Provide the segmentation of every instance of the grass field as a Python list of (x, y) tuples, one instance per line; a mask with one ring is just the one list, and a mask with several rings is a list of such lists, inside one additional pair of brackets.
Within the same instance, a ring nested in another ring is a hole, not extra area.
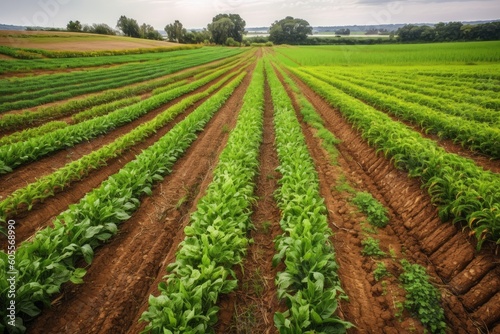
[[(48, 33), (15, 37), (50, 51), (28, 50), (39, 59), (0, 58), (0, 278), (0, 332), (8, 333), (139, 333), (348, 333), (369, 332), (494, 333), (500, 330), (500, 293), (498, 245), (500, 241), (500, 84), (498, 42), (398, 45), (247, 48), (205, 47), (134, 52), (129, 40), (117, 38), (123, 47), (121, 54), (99, 52), (119, 49), (108, 37)], [(50, 58), (46, 52), (55, 52), (80, 52), (64, 58)], [(66, 49), (71, 43), (90, 45), (80, 49)], [(112, 49), (98, 49), (101, 42)]]
[(372, 45), (360, 45), (352, 46), (348, 45), (330, 46), (308, 46), (286, 49), (285, 54), (301, 65), (371, 65), (375, 64), (388, 65), (417, 65), (422, 66), (429, 65), (452, 64), (469, 65), (487, 63), (498, 64), (500, 60), (500, 54), (497, 52), (500, 47), (500, 42), (475, 42), (473, 43), (450, 43), (416, 44)]

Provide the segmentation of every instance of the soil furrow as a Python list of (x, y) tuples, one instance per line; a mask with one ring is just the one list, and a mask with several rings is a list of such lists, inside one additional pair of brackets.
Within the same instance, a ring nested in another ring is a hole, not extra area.
[(228, 137), (228, 132), (224, 129), (234, 127), (236, 114), (249, 81), (248, 75), (227, 102), (209, 123), (186, 153), (174, 166), (172, 173), (154, 187), (152, 196), (144, 199), (139, 208), (128, 221), (124, 222), (120, 229), (119, 234), (106, 245), (96, 252), (96, 256), (85, 277), (85, 283), (77, 286), (70, 284), (64, 286), (62, 295), (57, 299), (52, 308), (47, 310), (30, 325), (30, 333), (110, 333), (139, 332), (144, 325), (137, 323), (140, 316), (147, 306), (149, 294), (153, 293), (157, 294), (157, 285), (165, 273), (165, 267), (172, 259), (179, 243), (184, 238), (183, 228), (189, 219), (189, 213), (194, 210), (197, 201), (211, 180), (211, 171)]
[[(364, 237), (363, 227), (367, 218), (350, 203), (351, 197), (350, 193), (338, 191), (336, 187), (345, 179), (358, 191), (370, 190), (376, 197), (380, 197), (376, 188), (371, 184), (366, 184), (357, 171), (350, 168), (342, 155), (337, 159), (338, 165), (332, 165), (328, 154), (322, 147), (321, 140), (315, 135), (317, 131), (305, 123), (302, 116), (298, 114), (310, 153), (315, 163), (320, 182), (320, 191), (329, 212), (329, 218), (330, 226), (334, 234), (332, 238), (339, 267), (339, 274), (342, 285), (350, 300), (340, 302), (339, 313), (343, 318), (353, 323), (356, 327), (348, 331), (352, 333), (400, 333), (413, 329), (418, 332), (423, 330), (422, 324), (405, 312), (404, 322), (396, 314), (395, 302), (400, 300), (403, 293), (395, 277), (387, 280), (384, 287), (373, 278), (372, 272), (377, 262), (372, 258), (362, 255), (362, 246), (361, 242)], [(401, 251), (398, 238), (390, 228), (378, 231), (377, 236), (385, 246), (384, 250), (388, 252), (387, 245), (394, 245), (393, 252), (400, 256)], [(287, 90), (297, 111), (300, 107), (289, 89)], [(394, 266), (393, 271), (399, 270)]]
[[(428, 217), (428, 223), (436, 229), (442, 225), (437, 214), (437, 210), (431, 203), (429, 196), (421, 189), (419, 180), (409, 178), (407, 174), (394, 168), (387, 159), (386, 166), (382, 165), (378, 168), (368, 172), (373, 163), (376, 152), (365, 143), (357, 132), (348, 125), (343, 117), (305, 85), (299, 81), (300, 87), (322, 116), (327, 126), (343, 143), (339, 145), (340, 157), (353, 156), (346, 159), (351, 168), (358, 171), (366, 183), (372, 182), (382, 196), (379, 200), (395, 214), (397, 220), (391, 219), (390, 225), (399, 238), (399, 242), (417, 263), (424, 265), (432, 276), (448, 281), (461, 272), (455, 268), (464, 268), (477, 256), (481, 254), (491, 254), (494, 250), (484, 246), (482, 251), (474, 253), (467, 234), (457, 230), (451, 239), (447, 240), (445, 250), (439, 253), (434, 252), (431, 257), (422, 251), (421, 242), (417, 232), (420, 228), (421, 218), (415, 220), (411, 217)], [(451, 292), (447, 285), (442, 285), (441, 289), (448, 297), (443, 299), (446, 314), (449, 326), (458, 332), (471, 332), (476, 330), (463, 306)], [(415, 197), (422, 197), (428, 205), (424, 206), (417, 206), (413, 205)], [(408, 193), (403, 197), (398, 189), (408, 189)], [(404, 219), (400, 212), (401, 207), (405, 207), (406, 214)], [(455, 237), (459, 242), (451, 242)], [(465, 254), (462, 258), (459, 254)]]
[(274, 192), (277, 188), (277, 181), (280, 175), (276, 170), (279, 164), (274, 142), (273, 109), (269, 88), (266, 82), (265, 95), (264, 128), (263, 139), (260, 150), (259, 163), (259, 174), (256, 180), (255, 194), (259, 201), (254, 205), (251, 220), (255, 227), (248, 235), (254, 241), (250, 246), (243, 264), (244, 270), (237, 268), (238, 288), (227, 296), (223, 296), (219, 304), (221, 310), (218, 324), (215, 333), (226, 334), (259, 333), (273, 334), (277, 332), (273, 318), (275, 312), (283, 308), (278, 302), (276, 287), (274, 283), (278, 269), (272, 266), (272, 259), (275, 253), (273, 239), (282, 232), (279, 223), (281, 214), (273, 197)]

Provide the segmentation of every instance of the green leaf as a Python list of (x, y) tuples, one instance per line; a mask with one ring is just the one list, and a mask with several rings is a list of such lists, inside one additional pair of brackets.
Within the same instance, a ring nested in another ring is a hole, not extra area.
[(81, 284), (84, 282), (82, 278), (85, 276), (86, 272), (87, 271), (83, 268), (77, 268), (72, 274), (70, 278), (70, 281), (75, 284)]
[(81, 247), (81, 249), (82, 253), (87, 264), (91, 264), (94, 254), (92, 247), (88, 244), (86, 244)]

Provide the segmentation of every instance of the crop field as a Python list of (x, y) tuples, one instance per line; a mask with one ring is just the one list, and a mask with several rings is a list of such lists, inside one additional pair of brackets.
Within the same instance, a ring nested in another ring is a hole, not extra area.
[(106, 50), (54, 51), (0, 47), (0, 113), (0, 333), (287, 333), (500, 333), (500, 67), (499, 42), (418, 45), (230, 48), (224, 47), (194, 47), (111, 52)]

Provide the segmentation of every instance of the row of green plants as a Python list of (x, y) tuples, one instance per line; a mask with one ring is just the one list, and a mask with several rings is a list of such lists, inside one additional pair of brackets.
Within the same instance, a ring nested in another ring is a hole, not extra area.
[(430, 96), (434, 96), (455, 101), (460, 103), (464, 102), (490, 109), (496, 110), (500, 110), (500, 100), (498, 97), (498, 90), (488, 90), (481, 86), (474, 88), (479, 82), (472, 82), (462, 83), (450, 78), (436, 78), (429, 76), (419, 76), (415, 77), (414, 72), (387, 70), (372, 70), (368, 71), (351, 71), (357, 77), (365, 77), (371, 80), (375, 80), (380, 83), (386, 83), (395, 87), (399, 87)]
[(173, 62), (185, 61), (185, 55), (175, 56), (176, 57), (167, 58), (163, 61), (148, 62), (136, 64), (136, 63), (107, 67), (103, 67), (59, 73), (46, 74), (42, 74), (34, 76), (26, 76), (3, 80), (9, 83), (9, 85), (0, 89), (1, 98), (0, 102), (6, 102), (26, 99), (27, 93), (32, 93), (34, 98), (41, 96), (41, 92), (48, 94), (58, 92), (67, 87), (71, 87), (111, 79), (121, 79), (124, 77), (131, 77), (140, 74), (147, 74), (152, 72), (153, 64), (161, 68), (167, 59)]
[[(408, 294), (408, 298), (404, 305), (409, 311), (414, 313), (422, 322), (430, 328), (433, 333), (440, 333), (442, 329), (446, 328), (443, 310), (439, 303), (439, 297), (438, 290), (429, 283), (429, 279), (427, 275), (417, 275), (407, 274), (400, 277), (406, 282), (410, 280), (417, 281), (419, 284), (405, 284), (409, 291), (417, 291), (423, 287), (419, 295), (410, 296), (410, 292)], [(332, 166), (337, 164), (337, 151), (332, 147), (339, 142), (323, 139), (320, 133), (326, 132), (333, 136), (324, 126), (322, 118), (318, 115), (308, 101), (303, 97), (294, 81), (290, 79), (284, 71), (280, 71), (288, 85), (292, 88), (301, 106), (301, 111), (305, 122), (317, 130), (318, 137), (322, 138), (324, 148), (328, 151)], [(365, 215), (369, 224), (377, 228), (383, 228), (388, 224), (389, 220), (387, 209), (368, 192), (356, 192), (354, 189), (348, 188), (348, 192), (352, 195), (351, 200)], [(367, 256), (380, 257), (387, 256), (380, 248), (380, 241), (374, 238), (370, 237), (362, 240), (363, 249), (362, 254)], [(373, 274), (378, 282), (383, 276), (390, 276), (390, 273), (383, 262), (379, 262)], [(417, 273), (425, 272), (425, 269), (417, 265), (412, 265), (405, 260), (407, 265), (411, 268), (416, 268)]]
[(190, 216), (190, 223), (184, 230), (186, 236), (179, 246), (175, 261), (166, 268), (169, 273), (159, 285), (160, 296), (150, 296), (148, 310), (141, 315), (141, 320), (149, 322), (144, 332), (159, 333), (214, 333), (213, 326), (217, 321), (218, 308), (216, 304), (221, 294), (228, 293), (238, 286), (233, 267), (243, 261), (249, 241), (247, 234), (252, 225), (250, 219), (252, 203), (255, 199), (253, 194), (254, 180), (258, 172), (258, 158), (263, 129), (264, 79), (262, 61), (259, 61), (253, 73), (252, 80), (243, 99), (243, 105), (239, 113), (236, 126), (231, 132), (227, 143), (213, 172), (213, 179), (204, 196), (199, 202), (196, 211)]
[(19, 48), (14, 48), (2, 45), (0, 47), (0, 54), (6, 55), (12, 57), (20, 59), (40, 59), (44, 57), (41, 54), (29, 51), (24, 50)]
[(11, 144), (17, 142), (28, 140), (30, 138), (42, 135), (46, 133), (54, 131), (68, 126), (68, 123), (61, 121), (52, 121), (54, 122), (49, 122), (40, 126), (40, 127), (28, 129), (21, 131), (16, 132), (10, 135), (7, 135), (0, 138), (0, 146)]
[(38, 137), (33, 137), (26, 141), (0, 147), (0, 174), (10, 173), (16, 167), (24, 163), (36, 160), (50, 153), (67, 147), (71, 147), (78, 143), (108, 132), (134, 120), (170, 101), (205, 85), (226, 73), (228, 69), (221, 69), (201, 79), (176, 88), (170, 89), (160, 94), (156, 95), (127, 107), (118, 109), (106, 115), (98, 117), (48, 133)]
[(416, 103), (406, 102), (396, 97), (352, 84), (343, 79), (338, 79), (331, 76), (325, 75), (316, 70), (310, 69), (304, 69), (304, 72), (310, 74), (328, 84), (338, 88), (348, 93), (354, 97), (362, 100), (379, 109), (389, 112), (397, 117), (411, 122), (420, 126), (427, 132), (433, 133), (444, 139), (449, 139), (456, 143), (475, 151), (483, 153), (495, 159), (500, 158), (500, 129), (488, 126), (482, 123), (466, 120), (462, 118), (437, 112), (429, 108)]
[(500, 178), (497, 174), (484, 170), (476, 165), (472, 160), (448, 153), (437, 145), (433, 140), (426, 139), (400, 122), (393, 121), (390, 117), (358, 100), (314, 77), (302, 71), (290, 68), (303, 81), (342, 113), (362, 134), (367, 141), (388, 156), (397, 168), (408, 171), (410, 177), (419, 177), (432, 198), (432, 202), (438, 207), (440, 217), (444, 222), (452, 219), (452, 223), (466, 223), (477, 239), (477, 248), (480, 249), (484, 241), (488, 240), (500, 244), (500, 183)]
[[(75, 124), (95, 117), (104, 115), (113, 111), (139, 102), (142, 99), (139, 97), (131, 97), (122, 99), (96, 106), (73, 115), (68, 122), (62, 121), (54, 121), (46, 123), (38, 127), (28, 129), (12, 133), (1, 138), (0, 139), (0, 146), (28, 140), (31, 138), (41, 136), (59, 129), (65, 128), (71, 124)], [(177, 82), (179, 86), (188, 83), (184, 80)]]
[(329, 238), (332, 233), (328, 225), (327, 210), (319, 191), (319, 180), (311, 157), (290, 99), (269, 62), (266, 62), (266, 71), (274, 107), (275, 141), (280, 165), (277, 170), (281, 173), (278, 190), (275, 195), (281, 214), (280, 225), (285, 232), (275, 240), (278, 253), (272, 258), (274, 266), (283, 261), (285, 265), (285, 271), (278, 273), (276, 280), (279, 298), (285, 300), (288, 309), (284, 312), (277, 312), (274, 317), (275, 325), (281, 334), (288, 333), (342, 333), (353, 325), (343, 320), (336, 315), (339, 300), (346, 298), (341, 286), (337, 271), (338, 267), (333, 246)]
[[(90, 96), (86, 96), (60, 104), (52, 106), (42, 107), (38, 109), (34, 112), (30, 111), (25, 111), (21, 113), (7, 114), (0, 118), (0, 129), (11, 130), (42, 122), (59, 117), (75, 113), (79, 111), (113, 101), (149, 92), (156, 88), (168, 85), (190, 77), (201, 72), (211, 69), (215, 69), (222, 64), (236, 61), (232, 56), (226, 60), (212, 64), (203, 66), (197, 69), (188, 70), (182, 73), (175, 74), (167, 77), (144, 82), (136, 85), (123, 87), (118, 89), (112, 89)], [(175, 72), (189, 68), (189, 65), (178, 63), (179, 66), (175, 69)], [(201, 60), (197, 57), (193, 57), (199, 61), (193, 65), (200, 65), (207, 60)], [(238, 60), (238, 56), (234, 56)]]
[(188, 107), (201, 100), (207, 97), (218, 89), (231, 78), (239, 73), (235, 72), (228, 75), (204, 91), (185, 98), (171, 107), (167, 109), (151, 120), (142, 124), (138, 127), (126, 134), (118, 138), (113, 142), (78, 159), (69, 163), (48, 175), (40, 177), (36, 181), (16, 190), (7, 196), (0, 203), (0, 222), (6, 223), (8, 219), (23, 210), (29, 211), (36, 203), (50, 197), (54, 196), (55, 192), (61, 190), (70, 185), (70, 183), (83, 179), (92, 171), (106, 165), (107, 161), (122, 155), (126, 150), (149, 137), (179, 114), (185, 111)]
[[(418, 91), (423, 89), (419, 88), (419, 84), (406, 84), (399, 82), (396, 78), (384, 79), (377, 77), (370, 77), (365, 74), (339, 73), (334, 73), (341, 79), (369, 89), (377, 91), (405, 101), (428, 107), (440, 112), (460, 117), (468, 120), (485, 123), (489, 126), (500, 124), (500, 113), (493, 109), (488, 109), (478, 105), (465, 102), (458, 102), (448, 99), (442, 98), (438, 96), (440, 90), (436, 89), (424, 89), (423, 93)], [(455, 97), (463, 96), (460, 92), (456, 92)]]
[[(4, 46), (0, 46), (0, 53), (21, 59), (32, 59), (44, 57), (51, 58), (63, 58), (86, 57), (114, 56), (119, 55), (141, 54), (148, 53), (161, 53), (182, 50), (189, 50), (201, 48), (199, 45), (180, 45), (178, 46), (171, 46), (152, 48), (139, 48), (133, 49), (111, 50), (76, 51), (58, 51), (41, 49), (27, 48), (16, 48)], [(32, 56), (25, 57), (24, 53), (36, 54), (40, 57)]]
[(43, 74), (11, 77), (3, 79), (0, 82), (5, 83), (0, 90), (1, 95), (17, 94), (24, 89), (31, 91), (35, 91), (62, 86), (66, 83), (69, 85), (106, 78), (142, 73), (146, 71), (150, 72), (156, 68), (161, 68), (173, 62), (185, 62), (194, 61), (194, 58), (204, 58), (213, 59), (228, 58), (240, 54), (235, 52), (221, 52), (217, 53), (207, 49), (196, 49), (198, 50), (179, 51), (151, 59), (147, 58), (145, 54), (145, 59), (139, 59), (122, 64), (117, 64), (113, 66), (85, 67), (70, 72), (57, 70), (47, 74)]
[[(498, 97), (493, 93), (498, 93), (500, 90), (498, 86), (498, 81), (479, 79), (462, 80), (455, 78), (443, 77), (437, 76), (427, 75), (422, 77), (430, 84), (443, 85), (452, 87), (456, 87), (460, 89), (469, 90), (478, 94), (483, 94), (487, 97)], [(491, 69), (491, 71), (495, 71), (495, 69)]]
[(487, 70), (477, 70), (479, 69), (469, 66), (461, 67), (459, 70), (451, 68), (442, 67), (437, 70), (433, 68), (428, 69), (424, 67), (417, 70), (415, 74), (424, 75), (439, 77), (451, 78), (455, 80), (475, 82), (479, 81), (488, 82), (492, 83), (500, 81), (500, 75), (495, 71), (488, 70), (494, 68), (499, 64), (495, 61), (490, 65), (485, 65)]
[(62, 58), (54, 59), (33, 59), (28, 61), (24, 60), (12, 60), (0, 62), (0, 74), (9, 73), (19, 73), (43, 70), (57, 71), (65, 69), (78, 68), (85, 68), (132, 63), (151, 62), (155, 62), (174, 55), (184, 54), (193, 57), (196, 55), (217, 54), (226, 57), (243, 52), (245, 50), (234, 48), (210, 48), (205, 47), (196, 49), (172, 51), (172, 54), (158, 53), (151, 53), (93, 57)]
[[(126, 72), (115, 74), (118, 76), (107, 78), (106, 73), (96, 81), (88, 81), (83, 78), (81, 82), (67, 86), (63, 80), (58, 87), (43, 89), (37, 92), (28, 92), (6, 97), (4, 99), (14, 99), (10, 102), (3, 102), (0, 106), (0, 112), (4, 111), (34, 107), (46, 103), (59, 101), (81, 95), (98, 92), (105, 90), (122, 87), (158, 78), (175, 72), (181, 68), (188, 68), (200, 63), (198, 59), (184, 59), (182, 58), (178, 61), (168, 62), (162, 65), (151, 66), (146, 70), (130, 74)], [(204, 62), (211, 61), (206, 57)]]
[[(410, 280), (418, 282), (418, 284), (405, 284), (409, 291), (419, 291), (419, 287), (423, 288), (418, 295), (408, 293), (408, 299), (404, 306), (411, 312), (413, 312), (426, 325), (430, 328), (433, 333), (440, 333), (442, 329), (446, 328), (443, 310), (439, 303), (439, 296), (438, 291), (433, 285), (429, 283), (429, 278), (425, 273), (425, 269), (417, 265), (412, 265), (405, 260), (408, 267), (419, 274), (423, 271), (424, 275), (417, 275), (407, 274), (400, 277), (406, 282)], [(292, 89), (301, 107), (301, 112), (306, 123), (317, 130), (317, 134), (322, 140), (324, 148), (327, 150), (332, 165), (338, 164), (337, 159), (337, 150), (332, 147), (338, 143), (338, 140), (327, 140), (323, 139), (322, 133), (326, 132), (333, 136), (324, 126), (322, 118), (317, 113), (307, 100), (303, 96), (295, 83), (283, 70), (279, 70), (286, 82)], [(383, 228), (389, 223), (388, 210), (368, 192), (356, 192), (354, 189), (348, 188), (348, 192), (352, 195), (351, 201), (355, 205), (364, 213), (367, 219), (368, 223), (376, 228)], [(378, 257), (383, 257), (387, 254), (380, 249), (380, 241), (374, 238), (369, 237), (362, 240), (363, 255)], [(377, 267), (374, 271), (374, 276), (377, 281), (384, 276), (389, 276), (390, 274), (383, 262), (379, 262)]]
[[(87, 269), (78, 266), (82, 258), (87, 264), (91, 263), (96, 248), (117, 233), (119, 225), (124, 221), (139, 207), (141, 197), (152, 194), (152, 186), (169, 174), (173, 165), (197, 137), (196, 133), (202, 130), (213, 115), (224, 103), (242, 81), (243, 76), (239, 76), (213, 95), (182, 121), (177, 124), (165, 135), (117, 172), (106, 180), (97, 188), (88, 193), (77, 203), (72, 205), (54, 219), (53, 226), (41, 230), (28, 240), (21, 243), (15, 252), (17, 273), (16, 280), (16, 305), (17, 329), (8, 327), (10, 332), (24, 332), (23, 321), (33, 318), (41, 312), (40, 307), (50, 305), (51, 296), (60, 292), (61, 285), (70, 281), (75, 284), (82, 283)], [(7, 325), (8, 282), (0, 280), (0, 330), (4, 330)], [(4, 252), (0, 252), (0, 276), (5, 277), (8, 267), (8, 255)]]
[[(72, 115), (71, 120), (71, 124), (76, 124), (90, 119), (108, 114), (118, 109), (132, 105), (141, 101), (141, 97), (135, 96), (133, 97), (125, 98), (93, 107)], [(180, 80), (168, 85), (172, 88), (176, 88), (180, 86), (184, 85), (188, 82), (185, 80)]]
[(335, 147), (342, 142), (337, 138), (324, 126), (324, 122), (320, 115), (319, 116), (312, 104), (304, 96), (295, 82), (284, 70), (279, 64), (274, 61), (277, 57), (270, 57), (273, 61), (273, 65), (280, 74), (287, 85), (290, 88), (295, 99), (298, 103), (300, 107), (300, 112), (305, 122), (310, 126), (315, 129), (315, 136), (321, 139), (321, 145), (327, 152), (329, 156), (330, 162), (333, 165), (337, 165), (338, 149)]

